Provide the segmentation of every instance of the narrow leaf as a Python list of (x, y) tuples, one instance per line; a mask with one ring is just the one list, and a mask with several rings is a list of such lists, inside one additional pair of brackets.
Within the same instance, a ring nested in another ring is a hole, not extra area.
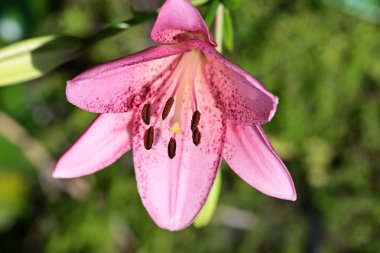
[(232, 10), (230, 9), (234, 10), (238, 8), (240, 6), (241, 0), (222, 0), (223, 4), (227, 7), (225, 8)]
[(213, 0), (208, 8), (204, 18), (205, 22), (208, 27), (211, 27), (214, 21), (217, 9), (218, 9), (219, 1), (220, 0)]
[(204, 4), (208, 2), (210, 0), (191, 0), (192, 4), (196, 6), (199, 6)]
[(50, 35), (26, 40), (18, 42), (0, 49), (0, 86), (9, 85), (31, 80), (40, 77), (54, 69), (60, 65), (70, 60), (76, 56), (83, 47), (82, 40), (76, 37), (70, 36), (64, 36)]

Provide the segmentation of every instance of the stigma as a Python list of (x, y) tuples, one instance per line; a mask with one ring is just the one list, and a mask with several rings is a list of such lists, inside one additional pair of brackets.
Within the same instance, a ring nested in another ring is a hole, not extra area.
[[(200, 72), (199, 69), (201, 66), (202, 53), (196, 48), (191, 51), (183, 54), (168, 81), (163, 86), (164, 92), (158, 92), (158, 95), (144, 105), (141, 111), (141, 120), (147, 127), (144, 136), (144, 146), (148, 151), (154, 146), (154, 129), (157, 121), (162, 120), (162, 121), (169, 120), (169, 127), (165, 130), (170, 132), (171, 137), (168, 141), (168, 158), (173, 159), (176, 154), (176, 136), (184, 134), (189, 131), (194, 145), (197, 146), (201, 143), (200, 123), (201, 119), (201, 114), (198, 108), (196, 93), (196, 74)], [(161, 118), (153, 114), (153, 121), (151, 118), (152, 107), (155, 106), (155, 101), (164, 99), (160, 93), (166, 93), (166, 102), (163, 107), (153, 111), (161, 112)], [(191, 103), (192, 114), (191, 121), (186, 122), (184, 115), (184, 107), (187, 103)], [(183, 128), (186, 124), (190, 127)]]

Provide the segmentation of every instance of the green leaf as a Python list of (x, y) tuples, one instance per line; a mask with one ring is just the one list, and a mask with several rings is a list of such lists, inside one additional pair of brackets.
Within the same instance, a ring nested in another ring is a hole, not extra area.
[(219, 170), (207, 200), (206, 203), (197, 217), (194, 222), (194, 226), (198, 228), (205, 226), (209, 223), (213, 216), (217, 206), (221, 190), (222, 180), (222, 175), (221, 170)]
[(208, 2), (210, 0), (191, 0), (192, 4), (196, 6), (199, 6), (204, 4)]
[(64, 63), (70, 60), (76, 56), (84, 46), (82, 39), (71, 36), (64, 36), (50, 35), (48, 36), (38, 37), (18, 42), (0, 49), (0, 86), (9, 85), (31, 80), (42, 76)]
[(233, 23), (230, 11), (229, 10), (225, 8), (224, 11), (223, 16), (224, 14), (223, 31), (223, 39), (224, 45), (228, 51), (233, 51), (234, 47), (234, 38)]
[(240, 6), (241, 0), (222, 0), (223, 4), (225, 5), (227, 9), (236, 9)]
[(208, 27), (211, 27), (215, 19), (215, 17), (219, 4), (219, 0), (213, 0), (208, 8), (204, 18), (205, 22)]

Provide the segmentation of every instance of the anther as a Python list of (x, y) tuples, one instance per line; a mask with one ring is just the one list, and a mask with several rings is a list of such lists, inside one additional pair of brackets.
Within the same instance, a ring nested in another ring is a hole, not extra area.
[(194, 131), (198, 126), (200, 119), (201, 115), (199, 111), (197, 110), (193, 113), (191, 121), (191, 130)]
[(173, 96), (172, 98), (171, 96), (167, 101), (164, 107), (162, 114), (162, 119), (165, 120), (169, 114), (172, 106), (173, 106), (174, 100)]
[(168, 155), (170, 159), (173, 159), (175, 157), (176, 153), (176, 140), (172, 137), (169, 142), (168, 145)]
[(151, 149), (153, 145), (154, 133), (154, 128), (152, 127), (150, 127), (145, 131), (144, 136), (144, 145), (147, 150), (150, 150)]
[(201, 139), (201, 135), (199, 130), (197, 127), (193, 130), (192, 135), (193, 142), (197, 147), (200, 143)]
[(147, 125), (151, 124), (150, 123), (150, 118), (151, 106), (148, 102), (148, 104), (145, 104), (142, 110), (141, 115), (143, 122)]

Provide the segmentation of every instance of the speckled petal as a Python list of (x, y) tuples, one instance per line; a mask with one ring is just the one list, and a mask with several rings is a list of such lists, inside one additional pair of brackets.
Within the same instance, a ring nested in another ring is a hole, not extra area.
[[(192, 113), (189, 98), (184, 103), (182, 118), (184, 134), (176, 134), (176, 155), (172, 160), (168, 156), (168, 143), (173, 134), (168, 131), (173, 110), (165, 121), (158, 120), (155, 126), (155, 134), (153, 147), (150, 151), (145, 149), (143, 143), (143, 135), (146, 128), (141, 122), (141, 118), (137, 117), (134, 130), (133, 153), (137, 183), (139, 192), (143, 203), (148, 212), (159, 227), (170, 230), (179, 230), (191, 224), (194, 219), (204, 204), (214, 180), (217, 171), (220, 165), (225, 135), (225, 120), (221, 112), (214, 106), (215, 102), (210, 92), (206, 90), (199, 91), (199, 86), (204, 86), (204, 79), (197, 81), (199, 110), (202, 114), (199, 126), (202, 137), (199, 146), (194, 145), (190, 129)], [(162, 108), (165, 101), (160, 103)]]
[(194, 40), (190, 40), (185, 43), (203, 51), (207, 58), (206, 68), (205, 66), (206, 75), (220, 107), (229, 118), (241, 124), (248, 125), (263, 124), (271, 120), (276, 110), (278, 102), (278, 98), (273, 95), (251, 75), (233, 63), (227, 60), (212, 47), (202, 41)]
[(282, 199), (293, 200), (297, 199), (295, 188), (291, 176), (286, 167), (274, 150), (260, 126), (241, 126), (229, 121), (227, 125), (227, 133), (223, 156), (233, 171), (249, 184), (253, 187), (267, 195)]
[(53, 177), (60, 178), (72, 178), (87, 175), (93, 173), (106, 167), (113, 163), (131, 148), (131, 123), (133, 116), (133, 112), (117, 114), (102, 114), (95, 119), (94, 121), (77, 141), (59, 160), (53, 173)]
[(188, 38), (191, 37), (199, 38), (209, 42), (211, 45), (216, 46), (216, 44), (209, 33), (208, 28), (198, 10), (187, 0), (167, 0), (161, 8), (157, 19), (151, 32), (151, 36), (154, 41), (162, 43), (174, 43), (183, 41)]
[(168, 79), (182, 54), (190, 49), (181, 45), (160, 45), (162, 46), (153, 47), (135, 54), (116, 60), (97, 66), (84, 72), (69, 82), (66, 89), (66, 94), (69, 102), (85, 110), (98, 113), (118, 113), (127, 112), (132, 109), (139, 106), (147, 98), (156, 92), (157, 88), (161, 86)]

